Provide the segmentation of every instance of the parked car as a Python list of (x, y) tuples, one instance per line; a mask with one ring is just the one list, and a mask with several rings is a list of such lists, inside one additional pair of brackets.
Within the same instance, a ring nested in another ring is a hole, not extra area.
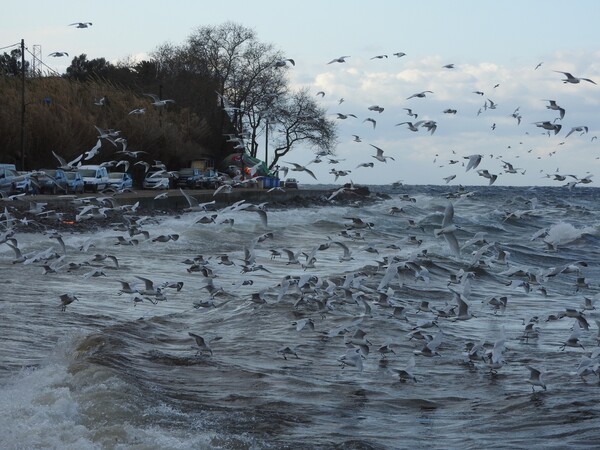
[(294, 178), (289, 178), (285, 180), (284, 184), (284, 188), (293, 189), (298, 189), (298, 183), (296, 179)]
[(117, 190), (121, 191), (127, 189), (132, 189), (133, 185), (133, 180), (130, 174), (123, 172), (112, 172), (108, 174), (109, 178), (109, 186)]
[(19, 193), (26, 193), (24, 194), (36, 193), (31, 179), (31, 172), (25, 171), (17, 171), (17, 178), (13, 180), (12, 192)]
[(152, 171), (147, 173), (143, 181), (142, 185), (144, 189), (169, 189), (171, 181), (171, 177), (168, 172), (162, 171)]
[(65, 172), (66, 180), (66, 193), (83, 193), (85, 188), (83, 179), (81, 175), (78, 171), (71, 171)]
[(201, 181), (203, 174), (201, 170), (197, 168), (185, 168), (179, 170), (176, 185), (181, 188), (196, 188), (200, 187)]
[(102, 190), (106, 188), (109, 184), (109, 180), (108, 173), (106, 167), (98, 165), (83, 165), (78, 168), (78, 170), (82, 177), (84, 182), (84, 190), (88, 190), (93, 192), (97, 192)]
[(65, 193), (67, 190), (67, 180), (65, 171), (61, 169), (41, 169), (31, 174), (37, 187), (38, 194), (43, 194), (47, 193), (50, 194)]
[(0, 168), (0, 191), (13, 194), (16, 193), (30, 193), (32, 189), (31, 179), (29, 173), (19, 174), (16, 170), (6, 167)]

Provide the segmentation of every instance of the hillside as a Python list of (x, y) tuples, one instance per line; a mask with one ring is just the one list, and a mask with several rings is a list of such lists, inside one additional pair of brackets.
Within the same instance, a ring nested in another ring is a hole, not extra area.
[[(179, 101), (162, 108), (152, 106), (150, 97), (102, 80), (88, 81), (75, 81), (58, 77), (41, 77), (26, 80), (25, 95), (26, 108), (24, 132), (24, 168), (28, 170), (57, 166), (52, 151), (70, 160), (95, 146), (98, 139), (98, 131), (94, 128), (120, 130), (119, 136), (127, 139), (127, 150), (148, 152), (143, 159), (147, 161), (160, 160), (170, 168), (177, 168), (188, 165), (191, 160), (204, 157), (219, 160), (223, 141), (219, 125), (219, 113), (216, 109), (202, 113), (192, 110), (192, 106)], [(2, 103), (0, 110), (0, 162), (16, 164), (21, 169), (21, 79), (3, 76), (0, 80), (0, 96)], [(123, 159), (123, 154), (115, 153), (123, 148), (103, 139), (100, 154), (86, 162), (95, 163), (116, 159)], [(145, 107), (145, 113), (140, 115), (129, 114), (132, 110)], [(107, 100), (103, 106), (96, 104), (102, 98)]]

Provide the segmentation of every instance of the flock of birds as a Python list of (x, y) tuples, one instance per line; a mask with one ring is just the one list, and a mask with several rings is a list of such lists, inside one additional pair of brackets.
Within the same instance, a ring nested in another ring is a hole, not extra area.
[[(439, 222), (433, 225), (408, 220), (403, 245), (420, 248), (425, 238), (444, 238), (452, 255), (463, 262), (464, 267), (454, 273), (445, 273), (425, 249), (416, 251), (409, 257), (399, 254), (400, 247), (364, 245), (376, 232), (377, 225), (365, 218), (351, 216), (335, 238), (326, 237), (309, 249), (288, 247), (263, 247), (277, 237), (269, 228), (265, 206), (241, 201), (216, 210), (215, 202), (201, 203), (181, 190), (188, 203), (185, 213), (194, 215), (194, 226), (234, 226), (233, 213), (256, 212), (265, 231), (257, 236), (243, 249), (243, 255), (194, 255), (184, 260), (186, 276), (199, 276), (207, 298), (193, 303), (195, 308), (220, 308), (235, 300), (246, 300), (258, 308), (288, 301), (298, 318), (292, 325), (296, 332), (316, 331), (318, 317), (322, 323), (344, 310), (350, 319), (324, 333), (324, 339), (341, 339), (347, 351), (339, 357), (340, 365), (362, 371), (373, 346), (381, 359), (388, 358), (407, 343), (382, 342), (374, 346), (364, 327), (374, 315), (388, 315), (390, 325), (405, 330), (409, 341), (418, 343), (405, 365), (393, 369), (401, 382), (418, 382), (416, 357), (441, 357), (445, 342), (444, 327), (458, 321), (479, 320), (472, 311), (472, 287), (479, 271), (499, 271), (511, 291), (518, 290), (527, 293), (534, 289), (545, 292), (545, 284), (555, 278), (576, 274), (575, 289), (580, 292), (591, 287), (582, 274), (586, 262), (576, 261), (538, 273), (510, 265), (508, 252), (499, 244), (487, 242), (479, 232), (461, 245), (457, 236), (461, 229), (454, 221), (454, 204), (448, 203)], [(47, 237), (58, 242), (59, 250), (52, 246), (42, 251), (27, 252), (18, 245), (17, 227), (35, 227), (52, 220), (63, 220), (64, 214), (45, 210), (45, 205), (33, 202), (25, 217), (17, 219), (6, 207), (0, 217), (3, 229), (0, 242), (11, 248), (15, 255), (10, 263), (43, 268), (46, 277), (56, 273), (79, 273), (85, 284), (98, 277), (110, 278), (121, 270), (118, 258), (105, 250), (107, 246), (177, 245), (179, 234), (152, 235), (145, 227), (156, 222), (151, 217), (135, 215), (138, 204), (120, 205), (113, 196), (73, 197), (78, 209), (75, 221), (114, 218), (114, 229), (124, 233), (108, 242), (91, 241), (76, 249), (57, 231), (47, 231)], [(542, 318), (537, 316), (524, 320), (521, 342), (540, 338), (540, 322), (573, 319), (572, 331), (560, 348), (582, 348), (582, 332), (591, 329), (585, 312), (594, 309), (592, 297), (585, 297), (585, 303), (579, 308), (570, 307)], [(130, 296), (133, 305), (166, 301), (169, 291), (180, 292), (188, 284), (181, 281), (160, 282), (136, 275), (134, 281), (113, 277), (121, 287), (117, 294)], [(492, 341), (466, 342), (462, 357), (464, 364), (481, 364), (492, 374), (498, 373), (507, 363), (508, 337), (503, 334)], [(339, 250), (339, 263), (351, 261), (355, 251), (374, 253), (375, 264), (356, 271), (329, 277), (320, 277), (312, 273), (323, 253)], [(428, 300), (414, 304), (399, 297), (405, 282), (429, 284), (434, 278), (438, 285), (446, 284), (451, 301), (433, 306)], [(98, 157), (102, 138), (119, 148), (117, 152), (135, 159), (144, 153), (127, 150), (127, 141), (115, 131), (98, 129), (98, 143), (91, 149), (70, 162), (55, 154), (61, 168), (72, 170), (85, 161)], [(297, 274), (284, 276), (276, 285), (239, 297), (240, 287), (252, 288), (253, 281), (247, 274), (275, 272), (275, 265), (297, 268)], [(600, 376), (600, 346), (582, 356), (574, 372), (578, 377)], [(478, 167), (486, 159), (481, 153), (451, 159), (449, 165), (463, 163), (466, 171), (474, 170), (493, 184), (499, 175)], [(331, 169), (336, 181), (361, 167), (369, 168), (395, 160), (377, 145), (369, 144), (374, 149), (373, 160), (345, 170)], [(411, 132), (425, 130), (433, 136), (439, 125), (435, 120), (423, 119), (411, 108), (404, 108), (413, 121), (398, 122)], [(548, 109), (559, 113), (555, 120), (534, 122), (550, 136), (560, 133), (565, 111), (555, 100), (546, 100)], [(217, 351), (210, 343), (220, 340), (189, 331), (199, 355), (216, 358)], [(314, 160), (304, 165), (291, 161), (285, 170), (304, 172), (315, 179), (315, 174), (306, 166), (328, 160), (331, 165), (341, 162), (329, 153), (319, 153)], [(526, 366), (530, 376), (525, 380), (533, 388), (547, 389), (544, 368), (533, 363)], [(493, 315), (510, 309), (510, 295), (494, 295), (485, 300)], [(570, 187), (591, 182), (592, 175), (579, 176), (554, 173), (545, 175), (561, 182), (571, 177)], [(226, 270), (240, 270), (244, 277), (233, 286), (218, 283), (217, 277), (227, 278)], [(282, 358), (301, 358), (301, 351), (291, 345), (277, 350)], [(59, 295), (59, 306), (64, 311), (79, 298), (70, 292)], [(596, 82), (562, 71), (564, 83)], [(155, 107), (163, 107), (175, 101), (146, 93)], [(514, 174), (522, 170), (513, 163), (502, 160), (505, 173)], [(351, 184), (329, 196), (330, 202), (344, 192), (350, 194), (355, 187)], [(479, 112), (497, 109), (497, 103), (487, 98)], [(588, 133), (588, 126), (575, 126), (566, 135)], [(423, 99), (434, 92), (425, 89), (406, 98)], [(295, 66), (295, 60), (289, 59), (274, 62), (276, 67)], [(357, 119), (355, 113), (336, 113), (337, 120)], [(129, 167), (129, 160), (103, 162), (103, 164)], [(388, 211), (388, 215), (403, 215), (404, 208), (394, 207)], [(327, 64), (343, 64), (350, 56), (331, 59)], [(514, 211), (506, 220), (523, 217), (527, 211)], [(385, 108), (372, 104), (367, 110), (382, 114)], [(368, 116), (364, 121), (376, 129), (377, 119)], [(522, 118), (517, 107), (511, 115), (520, 123)], [(548, 230), (542, 230), (532, 240), (544, 239)], [(70, 24), (79, 28), (91, 27), (91, 22)], [(154, 166), (166, 173), (166, 167), (155, 161)], [(143, 114), (144, 108), (136, 108), (129, 114)], [(414, 198), (407, 196), (400, 200), (416, 203)], [(454, 64), (446, 64), (444, 70), (455, 70)], [(370, 59), (387, 59), (388, 55), (377, 55)], [(359, 135), (353, 135), (353, 142), (363, 142)], [(443, 114), (457, 114), (456, 110), (449, 108)], [(459, 191), (458, 198), (466, 198), (468, 193)], [(55, 52), (53, 56), (65, 56), (67, 52)], [(457, 176), (443, 178), (447, 184)], [(392, 55), (401, 58), (406, 54), (399, 52)], [(87, 257), (91, 248), (98, 252)], [(421, 235), (411, 234), (421, 229)]]
[[(469, 161), (466, 170), (473, 169), (492, 186), (502, 174), (526, 174), (526, 168), (516, 168), (515, 162), (507, 162), (503, 156), (490, 154), (490, 159), (502, 160), (502, 170), (494, 172), (492, 168), (478, 169), (479, 163), (471, 164), (474, 158), (480, 162), (486, 159), (482, 154), (464, 155)], [(423, 117), (418, 121), (419, 114), (414, 106), (403, 108), (410, 120), (400, 121), (394, 126), (403, 126), (411, 132), (418, 132), (423, 129), (433, 136), (441, 121)], [(559, 134), (563, 128), (562, 121), (567, 111), (553, 99), (548, 99), (547, 109), (559, 112), (559, 116), (551, 120), (546, 120), (531, 122), (549, 136)], [(303, 171), (316, 180), (315, 173), (306, 166), (322, 162), (324, 157), (332, 157), (332, 152), (324, 151), (316, 153), (316, 158), (305, 164), (291, 163), (293, 171)], [(339, 177), (351, 176), (352, 172), (362, 168), (374, 168), (374, 164), (363, 162), (354, 167), (348, 167), (341, 170), (332, 170), (336, 182)], [(596, 85), (592, 79), (574, 75), (568, 72), (554, 70), (564, 76), (563, 83), (575, 85), (584, 82)], [(588, 172), (582, 176), (566, 174), (574, 180), (565, 185), (571, 189), (578, 184), (590, 183), (592, 175)], [(488, 97), (477, 111), (477, 117), (487, 111), (498, 110), (498, 103)], [(161, 107), (176, 102), (172, 99), (162, 99), (153, 94), (143, 94), (152, 98), (152, 106)], [(385, 163), (395, 158), (385, 155), (381, 147), (370, 144), (377, 151), (372, 157), (379, 162)], [(589, 133), (588, 125), (575, 125), (564, 136), (565, 140), (574, 133), (582, 135)], [(297, 65), (293, 58), (284, 58), (273, 62), (273, 67), (278, 68)], [(346, 121), (359, 118), (356, 114), (348, 112), (337, 112), (333, 114), (337, 120)], [(405, 100), (422, 99), (435, 94), (430, 90), (424, 90), (407, 96)], [(230, 141), (240, 142), (236, 148), (245, 149), (245, 136), (243, 132), (238, 135), (231, 135)], [(455, 158), (456, 152), (452, 150), (453, 157), (439, 167), (448, 167), (462, 162), (461, 158)], [(346, 63), (351, 56), (345, 55), (329, 60), (328, 65)], [(543, 177), (561, 181), (564, 177), (557, 168), (555, 173), (544, 173)], [(509, 114), (520, 125), (523, 118), (518, 106)], [(374, 131), (377, 126), (378, 118), (371, 116), (362, 119), (362, 123), (369, 123)], [(367, 110), (381, 115), (386, 108), (379, 105), (370, 105)], [(454, 62), (440, 66), (442, 70), (454, 71), (459, 70)], [(92, 22), (76, 22), (69, 25), (79, 28), (87, 28), (92, 26)], [(443, 110), (443, 115), (455, 115), (460, 112), (456, 108), (450, 107)], [(146, 108), (133, 108), (129, 115), (144, 115)], [(388, 60), (388, 54), (379, 54), (369, 58), (373, 60)], [(441, 178), (447, 184), (456, 179), (458, 173)], [(68, 56), (68, 52), (58, 51), (48, 55), (56, 57)], [(391, 55), (397, 58), (404, 58), (407, 54), (403, 52), (396, 52)], [(362, 138), (356, 134), (352, 134), (352, 142), (362, 142)], [(337, 164), (345, 160), (338, 158), (330, 158), (330, 164)], [(487, 95), (480, 90), (473, 90), (473, 94), (483, 97)], [(322, 98), (327, 94), (323, 91), (318, 91), (317, 96)], [(103, 106), (105, 98), (95, 101), (98, 105)], [(490, 126), (492, 131), (496, 130), (497, 125), (494, 121)], [(539, 62), (533, 70), (538, 70), (544, 62)], [(337, 105), (341, 105), (346, 99), (340, 98)], [(492, 87), (495, 91), (501, 85), (497, 83)], [(284, 175), (291, 168), (283, 167)], [(553, 156), (557, 150), (552, 150), (548, 156)], [(438, 163), (439, 152), (433, 162)], [(564, 145), (565, 141), (561, 141), (558, 145)], [(531, 153), (534, 149), (530, 149), (526, 152)], [(225, 106), (227, 111), (232, 107)], [(593, 135), (592, 140), (598, 138)], [(223, 99), (225, 104), (229, 103)]]
[[(480, 163), (484, 159), (484, 155), (477, 154), (463, 156), (469, 160), (467, 171), (471, 168), (475, 169), (478, 175), (488, 180), (489, 185), (493, 184), (501, 174), (518, 174), (525, 175), (526, 168), (515, 169), (516, 163), (504, 161), (505, 156), (490, 154), (490, 159), (502, 160), (503, 168), (500, 172), (492, 173), (492, 169), (477, 169), (478, 163), (474, 164), (470, 163), (476, 158)], [(418, 119), (420, 115), (414, 107), (404, 109), (411, 120), (400, 121), (394, 126), (402, 126), (413, 133), (424, 129), (432, 136), (440, 125), (440, 121), (429, 118)], [(550, 121), (545, 120), (533, 122), (537, 128), (541, 128), (543, 133), (549, 136), (558, 134), (563, 127), (561, 122), (565, 116), (566, 109), (557, 104), (556, 100), (549, 99), (546, 108), (550, 110), (558, 111), (559, 116)], [(575, 76), (568, 72), (560, 71), (554, 71), (564, 75), (563, 84), (576, 84), (584, 82), (596, 84), (592, 79)], [(475, 115), (479, 116), (487, 111), (498, 110), (498, 103), (488, 97)], [(580, 183), (584, 184), (591, 182), (591, 176), (589, 172), (582, 176), (570, 175), (574, 181), (565, 186), (571, 188)], [(332, 115), (336, 120), (343, 121), (360, 120), (356, 114), (349, 112), (337, 112)], [(589, 133), (589, 127), (585, 125), (575, 125), (564, 136), (565, 140), (574, 133), (582, 135)], [(384, 156), (384, 149), (371, 145), (377, 150), (376, 154), (371, 156), (377, 160), (384, 163), (395, 158)], [(423, 99), (435, 93), (430, 90), (424, 90), (408, 96), (405, 100), (418, 99)], [(517, 125), (521, 124), (523, 117), (520, 111), (520, 107), (516, 107), (509, 116), (516, 120)], [(344, 168), (344, 174), (350, 176), (351, 172), (363, 167), (374, 167), (365, 163), (360, 163), (355, 167)], [(361, 122), (371, 124), (373, 130), (377, 127), (378, 117), (368, 116)], [(331, 60), (326, 64), (337, 64), (346, 63), (350, 56), (345, 55)], [(367, 110), (380, 114), (384, 112), (385, 108), (378, 104), (368, 106)], [(462, 162), (461, 158), (452, 157), (448, 162), (438, 167), (445, 167)], [(311, 164), (321, 162), (323, 157), (328, 156), (327, 152), (322, 152), (317, 158), (304, 165), (305, 167)], [(451, 107), (443, 110), (443, 115), (457, 115), (458, 109)], [(457, 70), (456, 64), (447, 64), (440, 67), (444, 70)], [(352, 142), (363, 142), (362, 138), (356, 134), (352, 134)], [(384, 54), (374, 56), (369, 59), (387, 59), (389, 55)], [(455, 179), (456, 173), (442, 179), (447, 183)], [(471, 93), (482, 97), (486, 95), (483, 91), (476, 90)], [(407, 56), (403, 51), (392, 54), (398, 58)], [(327, 94), (323, 91), (319, 91), (316, 95), (322, 99)], [(494, 122), (489, 126), (492, 131), (496, 130), (498, 125)], [(285, 65), (286, 60), (278, 61), (278, 67)], [(339, 98), (338, 106), (345, 102), (346, 98)], [(433, 163), (438, 163), (439, 152), (437, 153)], [(499, 89), (500, 83), (493, 85), (494, 90)], [(555, 174), (545, 173), (543, 177), (551, 177)], [(552, 150), (548, 156), (553, 156), (557, 150)], [(543, 63), (539, 63), (534, 70), (539, 69)], [(456, 151), (452, 150), (452, 156), (456, 155)], [(308, 173), (315, 179), (314, 173)], [(564, 140), (557, 145), (564, 145)], [(358, 127), (353, 125), (353, 131)], [(293, 170), (299, 170), (297, 165)], [(533, 152), (533, 148), (526, 152)], [(598, 137), (593, 136), (592, 141)], [(528, 130), (525, 134), (531, 134)], [(556, 169), (557, 175), (560, 169)]]
[[(113, 230), (123, 234), (102, 240), (91, 238), (83, 244), (75, 246), (62, 234), (51, 228), (51, 224), (65, 219), (64, 215), (45, 210), (46, 205), (32, 202), (22, 218), (18, 218), (6, 207), (0, 217), (0, 242), (11, 248), (16, 256), (8, 263), (42, 268), (44, 277), (59, 273), (79, 276), (85, 285), (100, 277), (112, 279), (121, 286), (116, 294), (129, 296), (133, 305), (166, 301), (171, 292), (180, 292), (194, 280), (207, 297), (192, 303), (196, 309), (222, 308), (231, 302), (247, 301), (256, 308), (289, 302), (297, 319), (292, 325), (296, 332), (315, 331), (331, 322), (329, 331), (322, 331), (324, 340), (342, 340), (347, 350), (339, 359), (341, 367), (350, 366), (361, 372), (373, 346), (383, 362), (408, 345), (415, 348), (405, 366), (392, 369), (401, 382), (418, 382), (416, 357), (441, 357), (446, 342), (444, 329), (453, 323), (481, 319), (479, 314), (496, 316), (510, 310), (511, 292), (520, 291), (526, 294), (534, 290), (549, 296), (546, 286), (557, 278), (576, 274), (575, 292), (593, 291), (592, 287), (582, 274), (588, 264), (578, 261), (536, 272), (510, 264), (510, 253), (499, 243), (487, 241), (480, 231), (460, 244), (457, 234), (465, 231), (455, 221), (454, 204), (449, 200), (439, 222), (427, 216), (417, 220), (409, 218), (397, 236), (401, 244), (377, 244), (377, 224), (364, 217), (348, 216), (336, 237), (324, 236), (309, 249), (270, 245), (286, 230), (272, 231), (269, 227), (266, 204), (253, 204), (242, 200), (218, 209), (215, 201), (201, 203), (185, 191), (180, 190), (189, 205), (184, 210), (192, 226), (234, 227), (234, 217), (244, 217), (243, 211), (257, 213), (264, 231), (257, 235), (239, 252), (189, 256), (182, 261), (187, 280), (161, 282), (137, 275), (132, 279), (124, 279), (119, 259), (106, 248), (117, 246), (138, 247), (150, 245), (178, 245), (180, 234), (153, 234), (148, 228), (159, 223), (154, 218), (135, 214), (139, 204), (122, 204), (113, 196), (72, 197), (78, 209), (76, 220), (110, 219)], [(583, 348), (582, 332), (591, 329), (586, 313), (594, 309), (594, 297), (585, 295), (581, 308), (569, 307), (543, 317), (535, 316), (523, 321), (522, 335), (517, 339), (526, 343), (538, 339), (542, 333), (539, 323), (573, 319), (572, 331), (559, 348)], [(504, 367), (510, 347), (507, 335), (503, 332), (493, 340), (467, 341), (461, 356), (462, 363), (475, 366), (480, 364), (494, 376)], [(328, 277), (314, 275), (324, 252), (331, 254), (335, 250), (341, 266), (353, 260), (357, 252), (373, 254), (374, 264)], [(489, 312), (472, 312), (473, 286), (479, 274), (495, 272), (507, 285), (485, 299)], [(376, 345), (369, 340), (369, 320), (376, 317), (389, 317), (390, 330), (404, 330), (407, 342), (382, 342)], [(424, 245), (425, 240), (444, 238), (451, 253), (463, 267), (450, 273)], [(40, 230), (60, 247), (49, 246), (43, 250), (27, 251), (18, 245), (17, 230)], [(600, 376), (600, 347), (582, 356), (574, 373), (584, 380), (591, 375)], [(436, 290), (438, 299), (412, 301), (403, 296), (420, 285), (447, 286), (447, 294)], [(190, 331), (188, 336), (194, 339), (199, 357), (213, 356), (217, 352), (210, 344), (221, 339)], [(254, 283), (253, 274), (274, 274), (283, 268), (292, 274), (283, 276), (278, 283), (249, 293)], [(544, 366), (529, 362), (527, 384), (547, 390)], [(290, 344), (277, 350), (283, 358), (302, 358), (301, 350)], [(79, 298), (73, 291), (59, 295), (59, 307), (64, 311)], [(544, 229), (532, 236), (531, 241), (542, 240), (552, 252), (558, 250)], [(534, 209), (508, 212), (504, 220), (520, 220)], [(408, 217), (408, 208), (393, 206), (384, 215)], [(228, 270), (240, 271), (242, 277), (235, 283), (227, 283)], [(401, 202), (417, 206), (417, 199), (407, 194), (399, 195)], [(464, 199), (473, 194), (459, 190), (452, 198)], [(416, 248), (408, 255), (400, 252), (403, 246)], [(347, 315), (347, 320), (338, 326), (340, 314)], [(600, 321), (596, 320), (599, 331), (597, 339), (600, 344)]]

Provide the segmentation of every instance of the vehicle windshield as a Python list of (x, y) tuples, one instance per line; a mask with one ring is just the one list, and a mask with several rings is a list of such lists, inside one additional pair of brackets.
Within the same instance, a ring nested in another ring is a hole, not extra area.
[(186, 168), (179, 170), (179, 175), (182, 176), (190, 176), (194, 175), (194, 169), (190, 168)]
[(65, 172), (65, 175), (68, 180), (73, 180), (77, 178), (78, 173), (76, 172)]
[(80, 169), (79, 171), (82, 177), (87, 178), (95, 178), (96, 176), (96, 170), (94, 169)]
[(123, 179), (125, 174), (124, 173), (114, 172), (113, 173), (109, 173), (108, 175), (110, 179)]

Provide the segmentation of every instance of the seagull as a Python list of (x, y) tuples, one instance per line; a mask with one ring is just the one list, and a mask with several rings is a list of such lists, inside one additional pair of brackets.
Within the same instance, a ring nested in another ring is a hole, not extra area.
[(402, 52), (395, 52), (397, 53), (393, 53), (393, 55), (398, 57), (398, 58), (402, 57), (406, 55), (406, 53)]
[(532, 391), (535, 392), (535, 386), (542, 387), (546, 391), (546, 385), (544, 381), (544, 377), (545, 373), (543, 370), (538, 369), (531, 366), (527, 366), (530, 372), (530, 376), (527, 382), (532, 385)]
[(150, 103), (156, 107), (162, 107), (168, 104), (169, 103), (175, 103), (175, 101), (171, 99), (163, 99), (165, 100), (160, 99), (157, 95), (153, 94), (142, 94), (150, 97), (154, 100), (152, 101), (154, 102)]
[(538, 127), (542, 128), (549, 131), (554, 131), (555, 136), (561, 130), (562, 126), (563, 125), (550, 123), (549, 121), (544, 121), (542, 122), (535, 122), (534, 124)]
[(427, 128), (427, 129), (432, 136), (437, 128), (437, 122), (432, 120), (423, 121), (423, 122), (421, 126)]
[(213, 356), (213, 352), (208, 343), (203, 337), (197, 334), (188, 331), (188, 335), (194, 338), (197, 345), (198, 345), (199, 349), (199, 353), (207, 351), (208, 352)]
[(344, 63), (346, 62), (345, 59), (351, 56), (342, 56), (337, 58), (336, 58), (327, 63), (327, 64), (338, 63)]
[(485, 178), (489, 179), (489, 185), (492, 185), (496, 180), (498, 175), (492, 174), (486, 169), (479, 169), (481, 170), (477, 170), (478, 175), (479, 175)]
[(376, 126), (376, 120), (371, 118), (366, 118), (363, 122), (363, 123), (368, 121), (372, 123), (373, 127), (374, 130)]
[(233, 190), (233, 185), (223, 184), (220, 186), (214, 191), (213, 196), (215, 196), (219, 193), (222, 192), (227, 193), (231, 193)]
[(60, 295), (61, 307), (61, 311), (66, 311), (66, 307), (74, 301), (79, 299), (73, 294), (68, 293)]
[(586, 126), (575, 126), (577, 127), (572, 127), (572, 128), (567, 134), (565, 137), (565, 138), (572, 134), (574, 132), (581, 132), (581, 136), (582, 135), (588, 132), (588, 127)]
[(430, 91), (426, 90), (428, 91), (424, 91), (417, 93), (416, 93), (406, 98), (409, 99), (414, 98), (414, 97), (418, 98), (422, 98), (426, 97), (426, 93), (432, 93), (434, 92)]
[(371, 60), (375, 59), (379, 59), (388, 58), (388, 55), (384, 54), (380, 55), (377, 55), (370, 58)]
[(456, 178), (456, 175), (450, 175), (450, 176), (443, 178), (446, 183), (447, 184), (455, 178)]
[(435, 229), (433, 234), (437, 237), (440, 235), (444, 235), (444, 237), (454, 253), (458, 255), (460, 254), (460, 250), (457, 239), (453, 232), (460, 228), (453, 223), (454, 211), (453, 203), (449, 203), (445, 210), (444, 215), (440, 229)]
[(454, 69), (455, 67), (455, 66), (452, 62), (451, 64), (447, 64), (441, 67), (443, 68), (450, 69)]
[(274, 67), (283, 67), (287, 65), (287, 61), (288, 62), (293, 66), (295, 66), (295, 62), (293, 59), (287, 58), (289, 59), (284, 59), (276, 61), (273, 64)]
[(383, 150), (380, 148), (372, 144), (369, 144), (377, 150), (377, 154), (375, 155), (373, 155), (371, 156), (379, 161), (386, 163), (387, 162), (387, 158), (388, 159), (396, 160), (392, 157), (388, 156), (383, 156)]
[(395, 126), (399, 126), (403, 124), (407, 124), (409, 130), (416, 132), (419, 130), (419, 126), (425, 122), (423, 121), (419, 121), (413, 124), (414, 123), (410, 122), (406, 121), (408, 122), (402, 122), (395, 125)]
[(100, 138), (98, 138), (97, 142), (93, 148), (88, 151), (84, 152), (85, 157), (84, 158), (84, 162), (93, 158), (100, 152), (102, 143)]
[(84, 155), (83, 153), (81, 154), (73, 160), (69, 162), (67, 162), (64, 158), (52, 151), (52, 153), (58, 161), (60, 164), (59, 168), (69, 171), (78, 169), (76, 165), (80, 165), (81, 163), (80, 162)]
[(146, 108), (136, 108), (129, 112), (128, 115), (142, 115), (146, 113)]
[(415, 359), (412, 355), (404, 369), (395, 369), (395, 371), (399, 377), (401, 382), (405, 382), (408, 380), (412, 380), (413, 382), (417, 382), (417, 380), (413, 373), (415, 366)]
[(76, 26), (76, 28), (88, 28), (88, 27), (93, 25), (92, 22), (76, 22), (68, 25), (71, 26)]
[(318, 180), (317, 179), (313, 172), (308, 169), (304, 166), (300, 165), (296, 163), (282, 161), (285, 162), (287, 164), (291, 164), (295, 167), (291, 168), (292, 171), (303, 171), (307, 173), (311, 176), (316, 180)]
[(578, 84), (582, 80), (587, 81), (593, 84), (597, 84), (592, 80), (587, 78), (575, 77), (571, 74), (567, 72), (557, 71), (555, 70), (554, 72), (560, 73), (564, 74), (566, 78), (561, 80), (565, 83)]
[(365, 167), (370, 167), (370, 168), (374, 167), (374, 163), (373, 162), (369, 162), (367, 163), (363, 163), (359, 164), (356, 168)]
[(563, 119), (565, 114), (565, 109), (561, 107), (558, 105), (557, 104), (555, 100), (544, 100), (542, 101), (547, 101), (551, 103), (545, 107), (548, 109), (555, 110), (559, 111), (560, 117), (560, 119)]
[(57, 52), (59, 51), (51, 53), (47, 56), (55, 57), (59, 57), (68, 56), (70, 55), (66, 52)]
[(540, 67), (542, 66), (543, 62), (539, 62), (534, 69), (535, 70), (536, 70)]
[(412, 112), (412, 109), (408, 108), (402, 108), (407, 111), (407, 115), (415, 118), (416, 119), (418, 118), (418, 114)]
[(483, 157), (482, 155), (478, 154), (474, 154), (467, 157), (463, 157), (466, 159), (469, 159), (469, 161), (466, 168), (466, 171), (469, 171), (471, 169), (475, 169), (480, 163)]
[(363, 357), (360, 352), (360, 349), (356, 349), (350, 348), (343, 356), (338, 359), (341, 363), (341, 367), (350, 366), (354, 367), (362, 372), (363, 368), (363, 360), (362, 362)]

